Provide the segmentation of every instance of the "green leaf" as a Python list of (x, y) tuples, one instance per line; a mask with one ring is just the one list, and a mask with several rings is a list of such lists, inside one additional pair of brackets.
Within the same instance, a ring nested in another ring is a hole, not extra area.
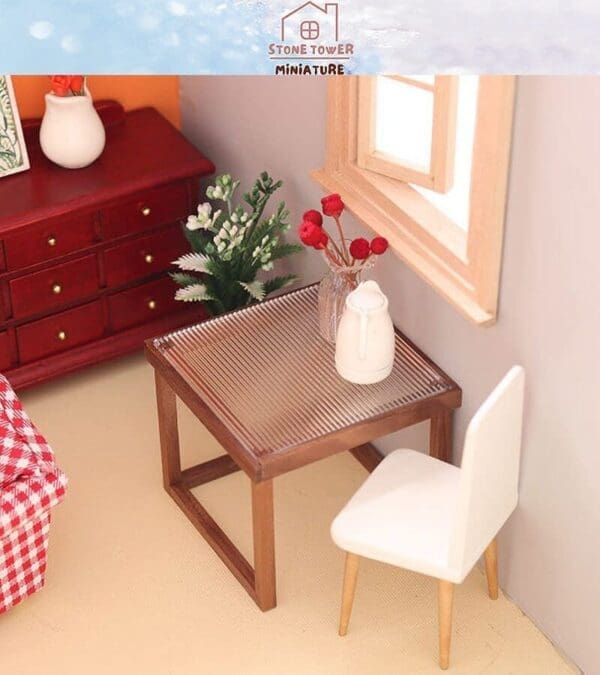
[(286, 243), (282, 243), (284, 244), (279, 244), (272, 249), (271, 254), (271, 260), (275, 260), (283, 258), (287, 256), (292, 255), (299, 252), (303, 250), (302, 246), (298, 244)]
[(207, 249), (207, 245), (210, 241), (206, 236), (203, 231), (199, 230), (189, 230), (184, 223), (183, 228), (185, 236), (189, 243), (192, 251), (202, 253)]
[(296, 275), (285, 275), (271, 278), (264, 283), (265, 297), (274, 292), (290, 285), (294, 283), (298, 278)]
[(200, 281), (196, 277), (192, 275), (179, 272), (170, 273), (170, 277), (178, 284), (182, 286), (188, 286), (192, 284), (196, 284)]
[(182, 288), (178, 289), (175, 295), (175, 299), (184, 302), (201, 302), (209, 300), (214, 300), (214, 298), (209, 294), (205, 285), (200, 283), (195, 283)]
[(250, 296), (256, 300), (261, 301), (265, 298), (265, 284), (258, 280), (250, 282), (246, 283), (246, 282), (239, 281), (238, 284), (248, 292)]
[(204, 254), (196, 252), (192, 252), (181, 256), (172, 263), (181, 269), (187, 271), (193, 271), (203, 273), (208, 273), (207, 264), (209, 262), (209, 258)]

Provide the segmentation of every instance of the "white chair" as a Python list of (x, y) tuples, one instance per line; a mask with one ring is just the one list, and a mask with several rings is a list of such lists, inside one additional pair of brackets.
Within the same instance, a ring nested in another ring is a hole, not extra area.
[(360, 555), (438, 578), (439, 636), (439, 664), (442, 669), (448, 669), (449, 659), (454, 584), (462, 582), (484, 553), (489, 595), (495, 600), (498, 596), (496, 535), (517, 505), (522, 418), (525, 376), (521, 366), (514, 366), (479, 409), (469, 424), (466, 434), (461, 469), (413, 450), (402, 449), (394, 451), (383, 460), (335, 519), (331, 528), (332, 538), (338, 546), (347, 552), (345, 566), (339, 634), (346, 635), (353, 601)]

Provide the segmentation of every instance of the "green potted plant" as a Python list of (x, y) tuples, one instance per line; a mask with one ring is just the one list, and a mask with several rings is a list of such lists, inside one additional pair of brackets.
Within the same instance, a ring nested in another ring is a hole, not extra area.
[(292, 274), (261, 278), (265, 272), (272, 271), (276, 261), (302, 250), (300, 245), (283, 242), (282, 237), (289, 229), (288, 212), (284, 202), (280, 202), (274, 212), (268, 218), (263, 215), (270, 198), (282, 185), (281, 181), (275, 181), (264, 171), (249, 191), (243, 195), (244, 204), (234, 205), (234, 197), (240, 183), (228, 174), (221, 175), (206, 191), (206, 196), (220, 206), (215, 210), (210, 202), (199, 204), (196, 214), (188, 216), (184, 229), (192, 250), (174, 262), (181, 270), (170, 275), (181, 288), (176, 291), (175, 299), (186, 302), (203, 302), (212, 315), (218, 314), (261, 301), (274, 292), (296, 281), (297, 277)]

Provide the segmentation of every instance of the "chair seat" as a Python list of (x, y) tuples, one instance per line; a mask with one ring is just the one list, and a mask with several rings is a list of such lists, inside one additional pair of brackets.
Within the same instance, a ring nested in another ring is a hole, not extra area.
[(399, 449), (387, 456), (373, 472), (332, 523), (331, 534), (335, 544), (348, 552), (450, 581), (459, 582), (463, 576), (460, 570), (451, 568), (449, 561), (450, 539), (455, 520), (459, 488), (460, 469), (454, 466), (413, 450)]

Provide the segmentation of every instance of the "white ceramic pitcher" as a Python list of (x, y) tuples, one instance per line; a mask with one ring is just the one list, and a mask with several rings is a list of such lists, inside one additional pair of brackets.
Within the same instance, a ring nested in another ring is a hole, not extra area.
[(338, 329), (336, 341), (336, 368), (341, 377), (351, 382), (359, 384), (371, 384), (385, 379), (391, 372), (394, 360), (395, 342), (394, 328), (388, 310), (388, 300), (375, 281), (370, 280), (362, 283), (347, 296), (345, 307)]

